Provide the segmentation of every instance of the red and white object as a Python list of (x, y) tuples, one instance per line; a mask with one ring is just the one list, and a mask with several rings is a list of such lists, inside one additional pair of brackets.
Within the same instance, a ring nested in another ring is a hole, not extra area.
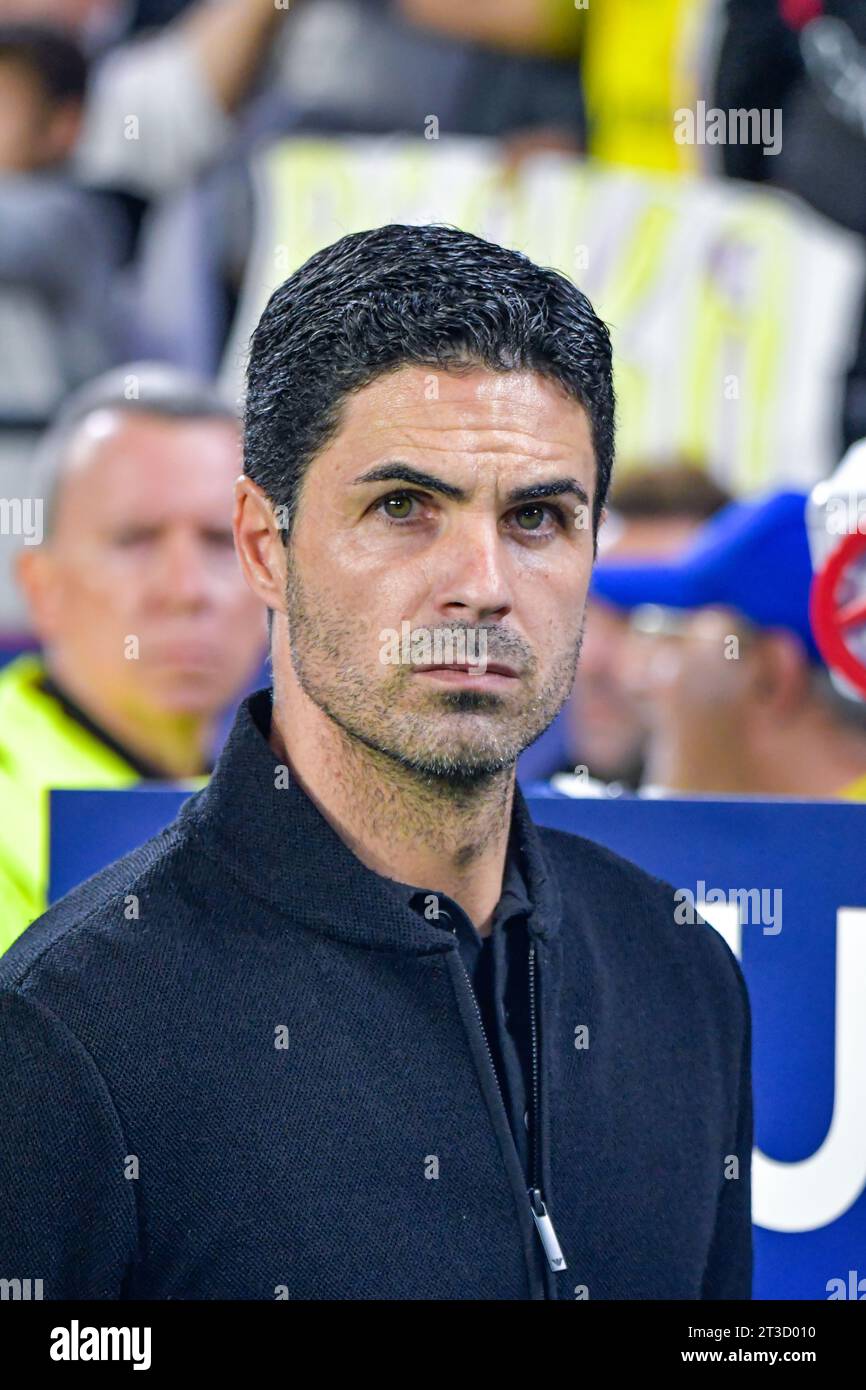
[(865, 438), (850, 447), (833, 476), (814, 486), (807, 508), (807, 522), (814, 575), (810, 599), (810, 619), (816, 642), (838, 688), (850, 698), (866, 700), (866, 442)]

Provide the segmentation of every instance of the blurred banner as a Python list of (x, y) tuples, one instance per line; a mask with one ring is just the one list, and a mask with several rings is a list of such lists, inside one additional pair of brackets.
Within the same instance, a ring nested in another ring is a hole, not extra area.
[(594, 839), (675, 886), (684, 930), (696, 910), (720, 932), (741, 962), (748, 985), (753, 1017), (755, 1299), (866, 1299), (866, 893), (862, 849), (866, 832), (866, 806), (837, 803), (675, 800), (577, 801), (529, 798), (533, 818), (540, 823)]
[(240, 395), (246, 344), (271, 290), (316, 251), (344, 234), (391, 222), (445, 221), (516, 249), (574, 278), (612, 329), (616, 358), (616, 385), (620, 407), (618, 451), (622, 469), (632, 460), (687, 454), (707, 461), (715, 476), (736, 494), (779, 485), (808, 486), (831, 471), (837, 460), (845, 374), (851, 362), (862, 317), (866, 259), (862, 243), (790, 197), (737, 182), (632, 171), (557, 155), (536, 155), (506, 169), (500, 145), (482, 140), (348, 137), (339, 139), (290, 139), (261, 150), (254, 163), (256, 240), (223, 366), (223, 379), (234, 397)]
[[(755, 1299), (866, 1299), (866, 884), (862, 869), (866, 806), (835, 803), (527, 799), (535, 821), (597, 840), (676, 886), (678, 919), (687, 931), (696, 911), (714, 924), (742, 962), (749, 988), (753, 1019)], [(63, 791), (51, 793), (51, 894), (52, 900), (162, 828), (174, 817), (186, 794), (167, 788), (112, 792)]]

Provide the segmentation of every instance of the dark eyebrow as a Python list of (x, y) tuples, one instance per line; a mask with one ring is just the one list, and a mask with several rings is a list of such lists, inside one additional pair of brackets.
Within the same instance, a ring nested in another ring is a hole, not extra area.
[[(400, 481), (414, 484), (458, 501), (466, 501), (467, 494), (463, 489), (399, 461), (393, 461), (376, 466), (353, 480), (352, 486), (389, 481)], [(584, 487), (574, 477), (559, 477), (551, 480), (512, 490), (506, 497), (507, 503), (514, 504), (573, 493), (582, 504), (589, 506), (589, 497)]]
[(545, 482), (512, 490), (505, 499), (510, 503), (517, 503), (564, 495), (571, 493), (575, 495), (583, 505), (589, 506), (589, 497), (584, 487), (576, 479), (569, 477), (562, 477)]
[(464, 490), (399, 461), (392, 461), (374, 467), (353, 480), (352, 486), (393, 480), (411, 483), (442, 494), (455, 500), (466, 500), (466, 494)]

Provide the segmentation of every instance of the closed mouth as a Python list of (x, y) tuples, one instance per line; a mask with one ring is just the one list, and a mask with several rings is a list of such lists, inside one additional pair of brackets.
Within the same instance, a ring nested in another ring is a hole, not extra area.
[(496, 674), (513, 678), (518, 677), (518, 672), (503, 663), (487, 662), (482, 665), (466, 663), (444, 663), (421, 665), (414, 667), (416, 671), (422, 672), (446, 670), (462, 671), (471, 674)]

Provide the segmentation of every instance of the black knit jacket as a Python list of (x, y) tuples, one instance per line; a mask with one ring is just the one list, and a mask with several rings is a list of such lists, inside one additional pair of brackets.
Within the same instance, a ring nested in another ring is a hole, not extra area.
[[(46, 1299), (723, 1299), (751, 1297), (750, 1169), (752, 1134), (749, 1006), (740, 967), (721, 937), (705, 923), (675, 924), (673, 889), (584, 838), (534, 826), (518, 788), (513, 809), (534, 912), (529, 919), (539, 1040), (536, 1083), (538, 1151), (531, 1198), (511, 1135), (474, 1000), (453, 936), (420, 916), (352, 853), (269, 748), (270, 692), (262, 691), (243, 704), (212, 780), (166, 831), (66, 896), (22, 935), (0, 962), (0, 1277), (42, 1279)], [(532, 1208), (552, 1221), (562, 1258), (546, 1258)]]

